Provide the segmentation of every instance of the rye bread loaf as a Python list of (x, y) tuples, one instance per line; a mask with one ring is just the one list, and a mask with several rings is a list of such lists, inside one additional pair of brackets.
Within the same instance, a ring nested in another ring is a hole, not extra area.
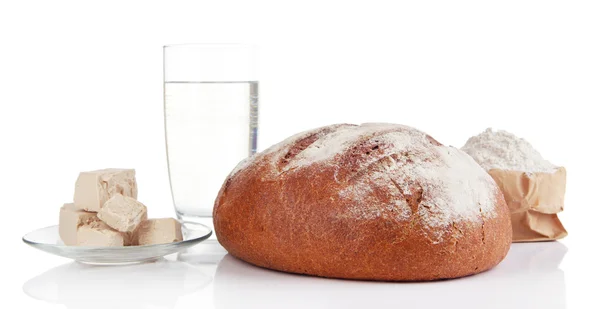
[(231, 255), (258, 266), (289, 272), (336, 278), (403, 281), (408, 280), (430, 280), (460, 277), (485, 271), (498, 264), (506, 255), (511, 242), (511, 226), (509, 212), (502, 195), (494, 181), (471, 157), (456, 148), (443, 146), (427, 134), (407, 126), (390, 124), (364, 124), (360, 126), (341, 124), (319, 128), (295, 135), (241, 162), (226, 179), (216, 199), (213, 216), (217, 238)]

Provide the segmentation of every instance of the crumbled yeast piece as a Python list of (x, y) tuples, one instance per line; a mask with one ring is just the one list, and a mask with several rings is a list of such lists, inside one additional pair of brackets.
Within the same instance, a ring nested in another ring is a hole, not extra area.
[(183, 240), (181, 229), (181, 224), (176, 219), (170, 218), (162, 218), (158, 219), (150, 219), (142, 222), (136, 231), (134, 237), (136, 245), (145, 245), (169, 243), (175, 242)]
[(96, 214), (91, 212), (87, 212), (76, 208), (73, 203), (67, 203), (62, 206), (60, 210), (59, 221), (59, 235), (61, 239), (65, 245), (77, 245), (77, 232), (78, 228), (84, 224), (87, 220), (96, 216)]
[(133, 232), (138, 226), (142, 222), (147, 219), (147, 207), (133, 198), (121, 195), (122, 194), (117, 194), (110, 198), (101, 208), (97, 215), (100, 219), (112, 228), (122, 232)]
[(104, 169), (95, 171), (81, 172), (76, 182), (74, 197), (74, 203), (77, 208), (88, 211), (98, 212), (104, 204), (114, 195), (119, 194), (137, 199), (137, 185), (135, 177), (135, 170), (131, 169)]

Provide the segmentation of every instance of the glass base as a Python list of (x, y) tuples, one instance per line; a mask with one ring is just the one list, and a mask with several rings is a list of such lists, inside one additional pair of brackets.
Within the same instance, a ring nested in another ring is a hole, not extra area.
[(177, 216), (185, 229), (187, 222), (190, 226), (198, 223), (209, 227), (214, 233), (206, 240), (196, 245), (181, 252), (177, 256), (177, 260), (197, 265), (215, 265), (219, 263), (227, 253), (227, 251), (220, 244), (217, 239), (214, 229), (213, 218), (209, 217), (189, 216), (177, 213)]
[(211, 217), (206, 217), (190, 216), (182, 214), (177, 212), (177, 216), (179, 220), (182, 224), (184, 228), (186, 227), (186, 223), (197, 224), (201, 224), (209, 228), (213, 231), (212, 235), (206, 240), (215, 240), (217, 239), (214, 230), (213, 218)]
[(212, 217), (205, 217), (187, 216), (179, 214), (177, 215), (185, 230), (186, 223), (195, 224), (199, 223), (212, 229), (213, 233), (208, 239), (196, 245), (181, 252), (177, 256), (177, 260), (197, 265), (217, 265), (223, 257), (227, 254), (227, 251), (221, 246), (216, 237)]

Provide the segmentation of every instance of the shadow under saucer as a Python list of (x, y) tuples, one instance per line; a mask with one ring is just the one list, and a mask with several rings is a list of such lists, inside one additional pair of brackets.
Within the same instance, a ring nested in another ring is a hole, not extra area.
[(179, 297), (203, 289), (211, 282), (212, 278), (193, 266), (181, 262), (160, 259), (154, 262), (141, 264), (117, 266), (107, 266), (91, 265), (73, 262), (62, 265), (49, 270), (31, 279), (24, 284), (23, 291), (32, 298), (54, 303), (64, 304), (69, 308), (127, 308), (148, 306), (154, 308), (173, 308)]

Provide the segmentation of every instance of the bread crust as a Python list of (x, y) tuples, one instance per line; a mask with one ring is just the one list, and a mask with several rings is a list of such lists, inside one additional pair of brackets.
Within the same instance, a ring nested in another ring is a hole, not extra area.
[[(411, 182), (404, 191), (392, 190), (373, 181), (373, 173), (389, 162), (397, 162), (404, 155), (420, 155), (416, 153), (404, 154), (389, 148), (390, 144), (376, 137), (393, 132), (402, 132), (415, 129), (403, 126), (387, 126), (351, 141), (351, 146), (335, 154), (332, 160), (335, 164), (316, 163), (288, 168), (307, 147), (328, 135), (353, 125), (334, 125), (317, 129), (293, 137), (245, 161), (231, 173), (223, 185), (216, 200), (213, 214), (216, 235), (219, 241), (233, 256), (258, 266), (288, 272), (335, 278), (390, 281), (420, 281), (453, 278), (476, 274), (494, 267), (506, 256), (510, 246), (512, 235), (509, 211), (502, 195), (497, 186), (490, 191), (494, 206), (493, 216), (482, 216), (473, 220), (454, 220), (442, 226), (426, 226), (419, 216), (423, 213), (422, 195), (424, 183)], [(350, 199), (340, 194), (356, 181), (361, 181), (371, 188), (365, 200)], [(398, 215), (398, 209), (390, 206), (400, 202), (410, 207), (410, 216)], [(444, 147), (433, 138), (426, 136), (431, 147)], [(376, 215), (366, 216), (364, 210), (376, 211)], [(481, 167), (481, 177), (490, 177)]]

